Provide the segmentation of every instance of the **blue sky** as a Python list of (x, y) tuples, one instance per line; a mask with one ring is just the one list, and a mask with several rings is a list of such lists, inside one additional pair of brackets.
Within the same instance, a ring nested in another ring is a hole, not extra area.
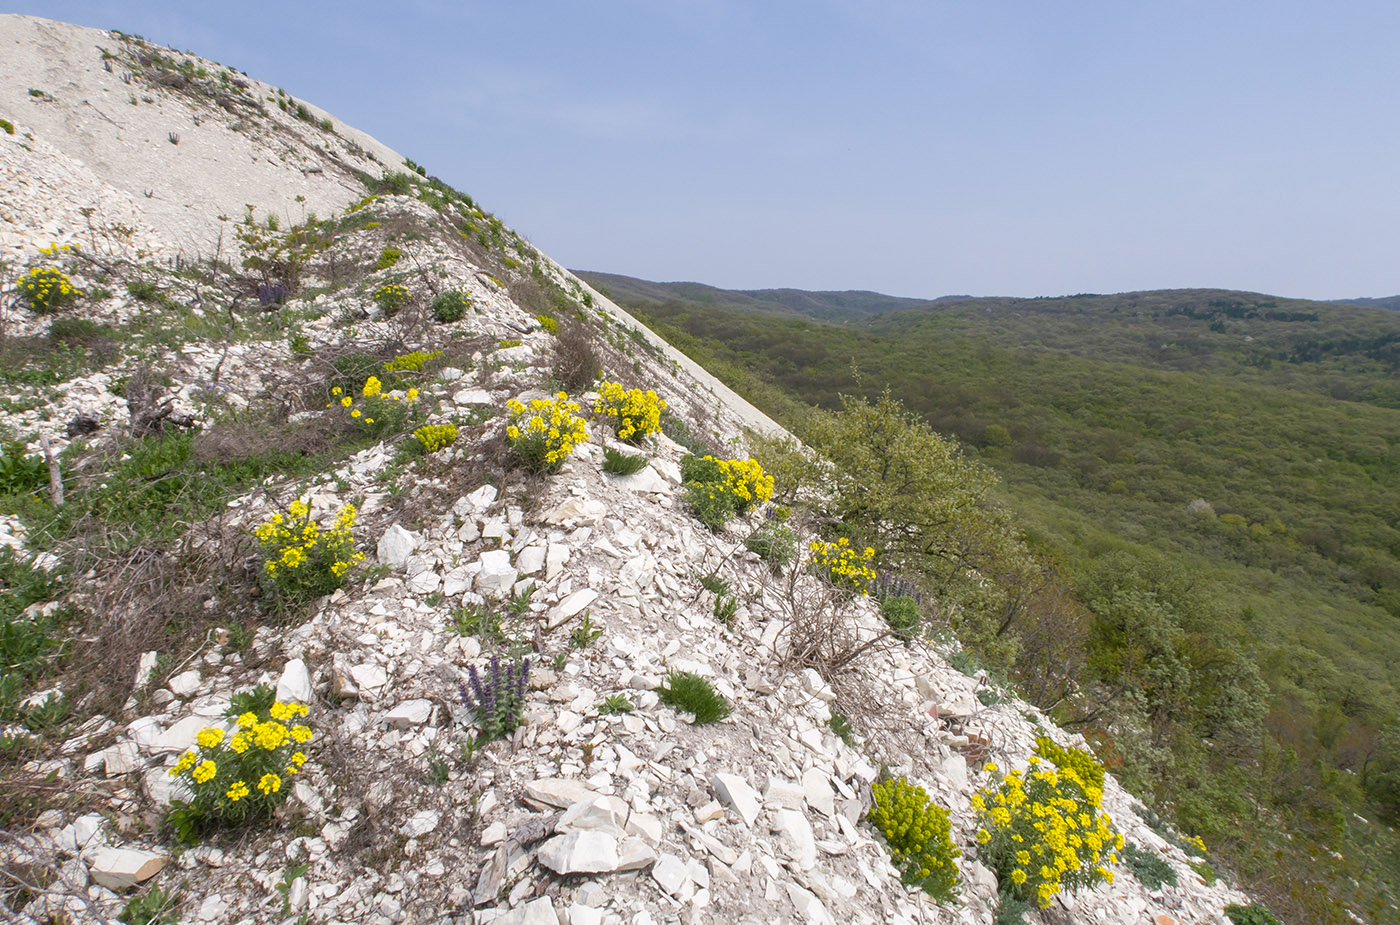
[(568, 267), (742, 288), (872, 289), (900, 295), (1038, 295), (1212, 285), (1323, 299), (1400, 293), (1400, 54), (1400, 4), (1385, 2), (1047, 0), (811, 0), (738, 3), (721, 0), (450, 2), (443, 0), (200, 3), (54, 0), (8, 4), (3, 9), (131, 32), (241, 68), (366, 130), (472, 196)]

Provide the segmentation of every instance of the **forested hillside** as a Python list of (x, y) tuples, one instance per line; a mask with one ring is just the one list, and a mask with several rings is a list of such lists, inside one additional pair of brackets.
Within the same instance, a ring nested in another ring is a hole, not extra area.
[[(992, 667), (1007, 671), (1027, 695), (1093, 737), (1119, 775), (1209, 844), (1216, 856), (1298, 921), (1334, 921), (1337, 896), (1387, 922), (1400, 860), (1393, 824), (1400, 816), (1400, 691), (1393, 666), (1400, 661), (1400, 399), (1400, 316), (1389, 310), (1215, 290), (1188, 290), (1030, 299), (889, 300), (889, 310), (866, 318), (821, 292), (795, 297), (652, 284), (584, 274), (670, 339), (802, 435), (809, 407), (837, 408), (843, 394), (873, 399), (887, 391), (1002, 475), (1001, 494), (1037, 553), (1037, 565), (1010, 579), (1014, 591), (1000, 626), (960, 627)], [(1017, 624), (1043, 627), (1047, 643), (1011, 646), (1001, 644)], [(863, 308), (881, 304), (862, 293)]]

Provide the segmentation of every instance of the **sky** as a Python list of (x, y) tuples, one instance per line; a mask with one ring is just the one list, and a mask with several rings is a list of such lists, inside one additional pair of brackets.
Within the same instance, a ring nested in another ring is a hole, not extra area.
[(664, 281), (691, 280), (728, 288), (866, 289), (918, 298), (954, 294), (1027, 296), (1217, 286), (1305, 298), (1384, 296), (1400, 292), (1400, 77), (1400, 5), (1391, 0), (1170, 0), (864, 0), (495, 0), (152, 2), (50, 0), (0, 5), (1, 9), (138, 34), (245, 71), (375, 136), (475, 199), (563, 265)]

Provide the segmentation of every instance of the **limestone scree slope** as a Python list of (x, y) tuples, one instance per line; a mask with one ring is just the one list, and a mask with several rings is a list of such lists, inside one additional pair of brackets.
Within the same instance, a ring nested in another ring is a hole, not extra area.
[[(119, 35), (8, 14), (0, 21), (0, 142), (0, 333), (11, 345), (0, 429), (38, 455), (42, 438), (66, 471), (67, 505), (168, 478), (176, 463), (142, 474), (120, 469), (144, 441), (189, 441), (191, 460), (248, 453), (263, 427), (325, 467), (264, 472), (178, 513), (178, 538), (92, 515), (51, 530), (23, 513), (0, 515), (0, 543), (64, 579), (62, 598), (33, 604), (19, 619), (36, 622), (72, 604), (73, 657), (138, 630), (172, 606), (179, 583), (117, 589), (121, 578), (164, 561), (186, 565), (201, 583), (193, 636), (108, 652), (101, 671), (121, 679), (113, 701), (58, 661), (26, 682), (25, 703), (0, 732), (31, 743), (4, 774), (33, 798), (0, 832), (0, 899), (10, 921), (111, 922), (136, 899), (164, 896), (166, 921), (366, 923), (993, 922), (997, 881), (977, 859), (972, 795), (991, 778), (984, 764), (1025, 769), (1038, 734), (1077, 744), (1032, 706), (950, 666), (956, 643), (899, 642), (869, 599), (843, 597), (798, 563), (776, 573), (743, 543), (764, 517), (761, 509), (712, 533), (689, 512), (681, 484), (682, 441), (741, 457), (753, 436), (783, 430), (458, 192), (408, 168), (399, 154), (315, 107), (225, 66)], [(168, 772), (205, 726), (223, 726), (232, 696), (262, 682), (309, 708), (309, 757), (278, 817), (177, 850), (161, 823), (170, 800), (186, 796)], [(606, 377), (653, 389), (669, 404), (667, 432), (643, 443), (647, 467), (623, 477), (602, 470), (604, 449), (623, 449), (599, 419), (557, 474), (539, 478), (513, 467), (502, 443), (505, 403), (552, 394), (588, 338)], [(1177, 883), (1147, 888), (1121, 863), (1111, 883), (1056, 899), (1029, 922), (1224, 924), (1223, 906), (1249, 900), (1222, 881), (1207, 886), (1178, 841), (1151, 829), (1110, 775), (1103, 804), (1127, 840), (1168, 866)], [(297, 498), (319, 519), (357, 505), (356, 541), (368, 556), (341, 589), (282, 621), (262, 607), (250, 528)], [(881, 771), (910, 777), (950, 812), (960, 871), (956, 898), (942, 904), (903, 884), (865, 815)], [(449, 449), (409, 458), (403, 430), (365, 437), (329, 390), (417, 350), (429, 357), (396, 394), (417, 423), (455, 423), (462, 435)], [(531, 660), (523, 723), (506, 738), (482, 745), (459, 687), (493, 655)], [(660, 702), (657, 689), (671, 670), (700, 674), (734, 706), (729, 718), (704, 725)], [(33, 266), (62, 269), (82, 294), (74, 305), (49, 315), (32, 312), (15, 285)], [(794, 654), (815, 632), (862, 655), (836, 672)], [(433, 316), (433, 297), (456, 289), (471, 305), (456, 321)], [(33, 712), (68, 697), (68, 724), (38, 728)], [(405, 287), (409, 303), (388, 311), (373, 296), (386, 283)], [(853, 736), (833, 732), (833, 710), (851, 720)], [(795, 515), (802, 550), (812, 531)]]

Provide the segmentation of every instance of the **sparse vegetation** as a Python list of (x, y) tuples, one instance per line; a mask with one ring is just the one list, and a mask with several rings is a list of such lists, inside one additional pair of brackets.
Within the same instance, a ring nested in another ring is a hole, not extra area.
[(692, 714), (696, 725), (719, 721), (731, 715), (732, 707), (726, 699), (715, 690), (708, 680), (694, 673), (671, 670), (667, 675), (658, 691), (661, 701), (681, 712)]

